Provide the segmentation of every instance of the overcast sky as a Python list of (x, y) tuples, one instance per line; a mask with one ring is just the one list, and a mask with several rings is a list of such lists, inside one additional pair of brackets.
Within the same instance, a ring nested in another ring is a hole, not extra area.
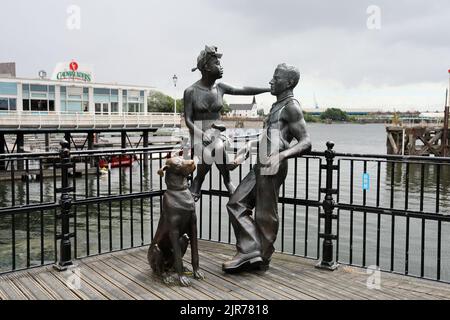
[[(224, 82), (237, 85), (267, 86), (277, 64), (284, 62), (297, 66), (301, 73), (301, 80), (295, 92), (305, 109), (314, 106), (314, 94), (320, 107), (333, 107), (391, 109), (420, 109), (443, 110), (446, 88), (449, 82), (448, 70), (450, 66), (450, 0), (400, 0), (392, 1), (370, 0), (335, 1), (263, 0), (191, 0), (187, 1), (147, 0), (44, 0), (34, 1), (16, 0), (1, 2), (0, 37), (1, 41), (0, 62), (16, 61), (18, 77), (36, 77), (39, 70), (44, 69), (50, 74), (57, 62), (74, 60), (94, 65), (96, 81), (155, 86), (168, 94), (181, 97), (184, 89), (199, 78), (199, 72), (190, 72), (196, 64), (196, 57), (206, 44), (216, 45), (223, 54)], [(66, 11), (70, 5), (78, 5), (81, 11), (80, 29), (71, 29), (66, 26), (71, 15)], [(268, 109), (275, 99), (269, 94), (256, 97)], [(251, 97), (227, 97), (228, 102), (251, 103)], [(374, 11), (366, 12), (372, 4), (380, 9), (379, 21)], [(173, 86), (172, 77), (175, 72), (179, 79), (176, 92)]]

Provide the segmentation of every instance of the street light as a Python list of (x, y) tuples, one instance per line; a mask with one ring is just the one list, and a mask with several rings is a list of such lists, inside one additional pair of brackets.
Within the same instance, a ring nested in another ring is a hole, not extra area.
[[(178, 78), (176, 74), (175, 73), (173, 77), (172, 80), (173, 78), (174, 87), (176, 90), (176, 86)], [(174, 100), (174, 117), (176, 114), (176, 93), (175, 91)]]

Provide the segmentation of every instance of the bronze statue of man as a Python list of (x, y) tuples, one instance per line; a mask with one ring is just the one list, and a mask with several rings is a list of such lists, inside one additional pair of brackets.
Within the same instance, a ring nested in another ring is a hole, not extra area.
[[(239, 185), (230, 198), (227, 208), (237, 241), (236, 245), (237, 253), (232, 259), (223, 263), (223, 270), (227, 272), (237, 272), (257, 267), (267, 269), (274, 251), (274, 243), (278, 234), (279, 219), (277, 210), (279, 191), (286, 177), (288, 169), (288, 159), (302, 155), (311, 150), (311, 143), (299, 102), (294, 98), (293, 91), (300, 79), (300, 73), (296, 67), (283, 64), (278, 65), (270, 82), (271, 92), (277, 99), (265, 121), (263, 131), (258, 140), (248, 143), (245, 147), (238, 151), (235, 163), (240, 163), (248, 156), (252, 147), (258, 145), (257, 163)], [(253, 207), (255, 210), (254, 217), (251, 216)], [(295, 139), (296, 143), (290, 144)]]
[[(223, 125), (217, 124), (221, 117), (220, 113), (223, 107), (223, 97), (225, 94), (236, 95), (253, 95), (271, 91), (269, 88), (243, 87), (237, 87), (222, 83), (216, 83), (216, 80), (221, 79), (223, 74), (223, 69), (220, 63), (220, 59), (223, 54), (217, 52), (217, 47), (213, 46), (207, 46), (200, 53), (197, 59), (197, 67), (191, 71), (199, 70), (203, 77), (184, 91), (184, 102), (185, 120), (190, 133), (192, 152), (202, 160), (204, 152), (208, 150), (212, 154), (220, 152), (224, 157), (219, 161), (215, 161), (216, 165), (222, 176), (225, 185), (230, 194), (234, 193), (235, 188), (231, 182), (228, 163), (225, 148), (226, 137), (223, 131), (225, 130)], [(207, 174), (211, 168), (211, 164), (201, 160), (197, 165), (197, 174), (192, 183), (190, 189), (196, 201), (200, 198), (201, 186)], [(214, 131), (223, 133), (214, 135)]]

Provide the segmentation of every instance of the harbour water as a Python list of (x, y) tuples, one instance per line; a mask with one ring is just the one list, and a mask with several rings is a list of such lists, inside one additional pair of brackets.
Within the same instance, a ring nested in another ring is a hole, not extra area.
[[(119, 235), (122, 221), (123, 247), (149, 242), (158, 222), (160, 206), (159, 198), (117, 202), (87, 205), (78, 208), (76, 214), (77, 235), (75, 245), (78, 257), (120, 247)], [(389, 269), (391, 262), (391, 231), (394, 224), (394, 270), (404, 273), (406, 254), (406, 230), (409, 223), (409, 243), (408, 248), (409, 270), (410, 274), (420, 274), (422, 249), (421, 245), (422, 233), (424, 229), (424, 276), (435, 277), (437, 256), (437, 222), (411, 218), (408, 223), (405, 217), (397, 217), (393, 222), (390, 215), (382, 215), (380, 225), (380, 268)], [(54, 229), (54, 211), (38, 211), (14, 217), (15, 230), (12, 230), (12, 214), (0, 215), (0, 273), (11, 269), (13, 249), (12, 238), (15, 233), (15, 258), (17, 269), (26, 265), (27, 231), (30, 235), (31, 265), (40, 264), (42, 248), (44, 261), (53, 261), (55, 256)], [(367, 154), (384, 154), (386, 150), (386, 135), (384, 124), (315, 124), (307, 124), (315, 151), (324, 151), (326, 141), (334, 140), (336, 152)], [(108, 175), (101, 176), (97, 185), (97, 176), (88, 176), (75, 179), (77, 199), (115, 194), (139, 191), (160, 190), (160, 179), (156, 172), (159, 168), (159, 160), (152, 160), (149, 168), (142, 171), (142, 184), (140, 178), (141, 170), (138, 162), (130, 168), (112, 169), (109, 182)], [(318, 256), (318, 208), (279, 204), (280, 232), (276, 245), (277, 249), (314, 258)], [(409, 169), (408, 201), (405, 200), (406, 169), (404, 165), (382, 162), (380, 166), (380, 206), (387, 207), (391, 205), (391, 184), (394, 191), (393, 208), (403, 209), (407, 201), (409, 209), (420, 207), (421, 165), (411, 165)], [(363, 213), (339, 211), (339, 229), (336, 220), (332, 229), (339, 232), (338, 259), (344, 263), (363, 264)], [(227, 198), (203, 196), (203, 201), (196, 206), (202, 238), (234, 242), (233, 232), (229, 226), (226, 208)], [(295, 162), (291, 160), (283, 193), (285, 197), (315, 200), (321, 200), (319, 193), (319, 159), (313, 158), (309, 160), (308, 176), (306, 176), (306, 159), (297, 159), (298, 172), (296, 180), (294, 174)], [(355, 161), (353, 179), (350, 175), (350, 161), (340, 159), (341, 173), (339, 179), (339, 200), (346, 203), (364, 204), (364, 195), (362, 185), (363, 162)], [(16, 205), (40, 202), (40, 182), (30, 183), (28, 194), (25, 183), (17, 181), (12, 191), (10, 182), (2, 181), (0, 185), (0, 208), (11, 206), (13, 192)], [(366, 214), (366, 265), (376, 265), (377, 214)], [(434, 213), (436, 201), (436, 166), (427, 166), (425, 172), (423, 211)], [(450, 280), (450, 223), (443, 222), (441, 244), (441, 279)], [(439, 213), (448, 214), (450, 207), (450, 168), (443, 165), (440, 172)], [(376, 206), (377, 163), (368, 161), (367, 166), (370, 182), (365, 199), (367, 205)], [(52, 179), (43, 181), (43, 202), (51, 202), (55, 199)], [(210, 181), (206, 179), (203, 189), (226, 189), (219, 185), (219, 174), (214, 167)], [(258, 129), (230, 129), (229, 134), (242, 135), (255, 133)], [(232, 174), (233, 181), (237, 182), (240, 174), (236, 169)], [(111, 213), (112, 242), (110, 247), (109, 218)], [(250, 167), (247, 162), (243, 166), (242, 175), (246, 174)], [(350, 199), (350, 185), (353, 180), (353, 199)], [(393, 164), (395, 170), (394, 180), (390, 181)], [(40, 231), (44, 229), (44, 237), (41, 241)], [(122, 187), (118, 183), (121, 172)], [(308, 181), (308, 194), (306, 194), (306, 181)]]

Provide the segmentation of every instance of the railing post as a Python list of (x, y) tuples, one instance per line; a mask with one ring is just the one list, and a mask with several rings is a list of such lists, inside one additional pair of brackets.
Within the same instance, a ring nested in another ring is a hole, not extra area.
[(332, 235), (332, 221), (338, 217), (333, 214), (335, 203), (333, 198), (333, 194), (337, 194), (338, 190), (333, 188), (333, 170), (338, 170), (337, 166), (333, 165), (335, 155), (335, 151), (333, 150), (334, 142), (328, 141), (326, 144), (328, 149), (325, 151), (326, 165), (321, 165), (321, 169), (326, 170), (326, 188), (320, 188), (320, 193), (325, 193), (325, 197), (322, 203), (324, 214), (320, 214), (320, 218), (324, 218), (324, 233), (320, 233), (319, 237), (323, 238), (322, 251), (322, 260), (315, 266), (318, 268), (334, 271), (339, 265), (333, 260), (333, 240), (337, 239), (336, 235)]
[(72, 217), (71, 211), (72, 201), (71, 192), (73, 192), (73, 187), (69, 187), (69, 175), (68, 170), (72, 167), (69, 144), (65, 139), (60, 142), (61, 147), (60, 154), (60, 164), (58, 165), (61, 169), (61, 188), (57, 189), (56, 192), (61, 194), (59, 203), (61, 212), (56, 218), (61, 221), (61, 233), (55, 236), (60, 242), (59, 262), (54, 266), (57, 270), (62, 271), (66, 270), (69, 266), (73, 265), (71, 254), (72, 248), (70, 239), (75, 235), (70, 232), (70, 217)]

